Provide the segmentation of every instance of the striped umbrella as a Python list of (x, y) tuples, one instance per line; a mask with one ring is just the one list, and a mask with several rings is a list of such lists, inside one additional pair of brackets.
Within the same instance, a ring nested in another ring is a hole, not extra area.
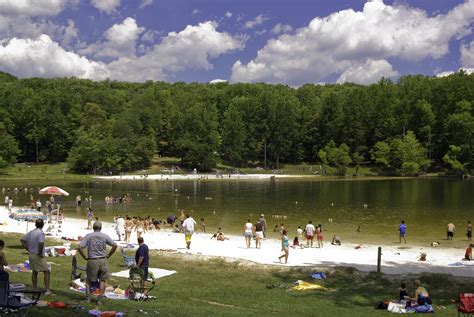
[(53, 195), (56, 196), (69, 196), (69, 193), (62, 189), (58, 187), (54, 186), (48, 186), (44, 188), (42, 188), (39, 192), (39, 194)]

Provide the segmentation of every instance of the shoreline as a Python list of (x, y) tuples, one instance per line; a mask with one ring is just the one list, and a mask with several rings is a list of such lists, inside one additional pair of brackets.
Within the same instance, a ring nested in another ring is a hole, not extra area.
[[(250, 250), (246, 248), (244, 236), (235, 235), (227, 235), (231, 240), (221, 241), (210, 239), (212, 233), (194, 233), (190, 250), (185, 249), (184, 234), (163, 230), (158, 231), (146, 232), (143, 237), (150, 250), (167, 251), (198, 256), (204, 261), (210, 257), (223, 258), (233, 261), (249, 261), (257, 264), (295, 268), (300, 267), (333, 267), (338, 266), (353, 267), (363, 272), (376, 271), (377, 259), (377, 249), (380, 245), (366, 244), (357, 249), (357, 244), (345, 243), (341, 246), (336, 246), (326, 242), (322, 248), (310, 248), (296, 249), (290, 248), (290, 252), (288, 264), (278, 264), (278, 258), (281, 254), (281, 244), (280, 240), (270, 238), (262, 242), (262, 249), (255, 249), (255, 244), (253, 240)], [(428, 272), (444, 273), (456, 276), (463, 276), (474, 277), (474, 261), (462, 261), (464, 250), (451, 248), (433, 247), (426, 247), (411, 245), (394, 245), (381, 244), (382, 250), (382, 272), (389, 274), (404, 274)], [(17, 233), (24, 234), (34, 228), (34, 224), (23, 221), (17, 221), (8, 217), (8, 212), (3, 205), (0, 209), (0, 233)], [(63, 225), (61, 236), (75, 239), (92, 231), (86, 229), (87, 220), (67, 217)], [(114, 227), (114, 223), (102, 221), (103, 225), (102, 232), (109, 234), (113, 239), (117, 239)], [(422, 252), (427, 253), (427, 261), (423, 262), (418, 260)], [(136, 242), (136, 233), (132, 232), (131, 242)], [(48, 236), (48, 240), (61, 238)], [(61, 244), (68, 242), (60, 239)], [(126, 244), (118, 242), (120, 247)], [(46, 231), (48, 223), (44, 229)], [(116, 256), (121, 256), (119, 252)]]

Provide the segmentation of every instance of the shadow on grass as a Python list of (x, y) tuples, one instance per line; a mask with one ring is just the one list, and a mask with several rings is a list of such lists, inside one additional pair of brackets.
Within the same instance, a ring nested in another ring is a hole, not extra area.
[[(374, 307), (378, 302), (398, 298), (398, 292), (401, 282), (405, 282), (408, 288), (409, 294), (413, 294), (415, 290), (414, 283), (415, 279), (420, 279), (422, 283), (427, 289), (432, 297), (435, 305), (449, 305), (452, 299), (457, 299), (460, 292), (474, 292), (474, 285), (470, 279), (465, 279), (453, 276), (449, 274), (430, 273), (428, 272), (417, 274), (398, 275), (396, 276), (373, 272), (365, 273), (349, 267), (342, 267), (326, 268), (314, 268), (311, 270), (305, 268), (294, 270), (290, 272), (282, 272), (274, 273), (274, 277), (285, 282), (288, 286), (292, 287), (297, 280), (302, 280), (324, 286), (331, 290), (327, 291), (321, 291), (317, 290), (313, 291), (297, 292), (298, 291), (291, 292), (292, 296), (300, 298), (306, 298), (311, 297), (329, 300), (339, 307), (343, 307), (348, 308), (356, 306), (363, 307)], [(322, 271), (326, 273), (327, 278), (324, 280), (316, 280), (311, 278), (310, 274), (318, 271)]]

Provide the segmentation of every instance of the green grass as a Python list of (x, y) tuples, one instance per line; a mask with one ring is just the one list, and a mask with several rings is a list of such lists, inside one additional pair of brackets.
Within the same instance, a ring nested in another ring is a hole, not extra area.
[(65, 179), (79, 180), (92, 178), (88, 175), (71, 173), (68, 169), (67, 164), (65, 163), (46, 164), (46, 163), (37, 164), (29, 163), (16, 163), (13, 167), (9, 167), (0, 174), (0, 179), (29, 179), (33, 180), (54, 179), (56, 180)]
[[(159, 252), (153, 251), (151, 255), (151, 266), (178, 271), (174, 275), (159, 279), (152, 293), (158, 299), (146, 302), (104, 300), (101, 310), (114, 310), (126, 312), (128, 316), (144, 316), (136, 310), (143, 309), (153, 316), (153, 311), (158, 311), (160, 316), (349, 316), (390, 316), (386, 311), (378, 311), (373, 308), (376, 303), (384, 299), (397, 298), (397, 289), (401, 280), (407, 281), (410, 287), (414, 278), (421, 278), (434, 299), (434, 304), (447, 306), (446, 310), (436, 310), (436, 316), (455, 316), (455, 306), (450, 304), (450, 299), (456, 298), (459, 291), (474, 292), (474, 278), (455, 278), (449, 275), (427, 273), (420, 276), (406, 276), (382, 275), (374, 273), (363, 273), (351, 268), (336, 267), (323, 269), (327, 274), (327, 278), (322, 284), (331, 290), (327, 292), (321, 291), (292, 292), (282, 288), (266, 288), (267, 284), (292, 286), (297, 279), (309, 281), (308, 274), (321, 268), (308, 268), (294, 269), (251, 264), (240, 262), (228, 262), (217, 258), (207, 259), (194, 256)], [(52, 276), (52, 288), (55, 295), (44, 298), (49, 301), (62, 301), (72, 304), (80, 304), (88, 310), (96, 307), (94, 303), (90, 304), (83, 302), (85, 295), (68, 290), (68, 285), (71, 266), (71, 257), (49, 258), (48, 261), (54, 262)], [(28, 258), (19, 245), (20, 234), (0, 234), (0, 238), (6, 241), (5, 254), (10, 263), (19, 263)], [(46, 308), (34, 308), (31, 316), (79, 316), (87, 316), (87, 313), (78, 313), (69, 308), (65, 311)], [(109, 268), (111, 272), (122, 270), (123, 259), (118, 252), (110, 259)], [(30, 273), (10, 273), (11, 282), (20, 282), (30, 286)], [(113, 278), (108, 283), (125, 287), (129, 284), (126, 279)]]

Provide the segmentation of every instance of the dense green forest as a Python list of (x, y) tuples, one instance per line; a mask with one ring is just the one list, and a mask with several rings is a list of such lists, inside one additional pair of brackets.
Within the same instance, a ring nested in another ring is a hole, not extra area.
[(72, 170), (85, 173), (112, 173), (148, 168), (154, 154), (181, 158), (182, 165), (202, 171), (213, 169), (218, 161), (237, 167), (256, 165), (277, 168), (283, 163), (318, 163), (331, 166), (334, 173), (343, 174), (348, 165), (370, 164), (386, 174), (415, 174), (426, 171), (447, 171), (454, 174), (463, 174), (474, 168), (474, 75), (461, 72), (447, 77), (404, 76), (395, 83), (385, 79), (368, 86), (350, 84), (316, 85), (310, 84), (295, 88), (282, 85), (256, 84), (219, 84), (147, 82), (143, 83), (118, 82), (109, 80), (98, 82), (73, 78), (47, 79), (40, 78), (20, 79), (5, 73), (0, 73), (0, 166), (5, 167), (16, 162), (68, 162)]

